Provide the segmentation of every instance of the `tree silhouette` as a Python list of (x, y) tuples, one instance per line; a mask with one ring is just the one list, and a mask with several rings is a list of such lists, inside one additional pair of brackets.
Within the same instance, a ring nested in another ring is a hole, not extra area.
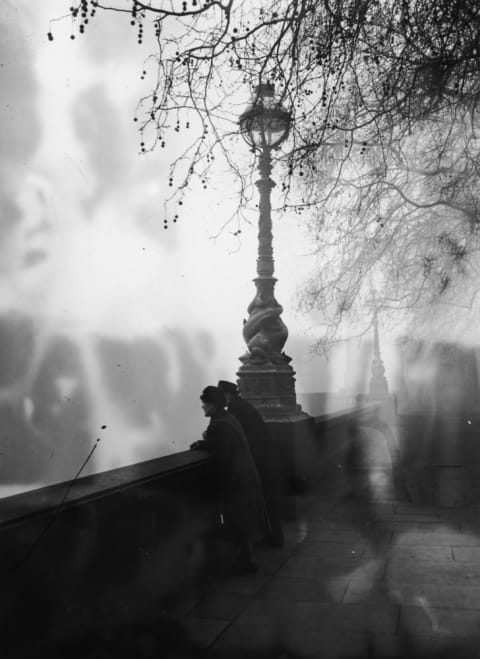
[(238, 193), (237, 220), (252, 197), (251, 163), (237, 153), (238, 119), (248, 89), (262, 82), (275, 85), (279, 102), (292, 110), (293, 124), (288, 141), (277, 156), (276, 176), (281, 182), (281, 210), (305, 215), (312, 228), (322, 266), (303, 297), (307, 306), (320, 306), (333, 327), (361, 301), (364, 284), (375, 269), (381, 271), (387, 305), (396, 309), (426, 304), (449, 291), (468, 271), (468, 259), (476, 253), (479, 218), (477, 112), (480, 90), (480, 7), (475, 0), (398, 0), (280, 0), (275, 3), (250, 0), (150, 0), (118, 0), (110, 5), (94, 0), (82, 0), (69, 8), (75, 28), (82, 34), (102, 14), (117, 14), (129, 21), (141, 45), (153, 36), (154, 50), (143, 65), (141, 77), (150, 82), (148, 92), (140, 99), (135, 117), (140, 133), (140, 151), (169, 147), (181, 132), (187, 147), (172, 163), (169, 178), (173, 208), (168, 218), (178, 219), (183, 198), (195, 178), (206, 188), (216, 160), (227, 164)]

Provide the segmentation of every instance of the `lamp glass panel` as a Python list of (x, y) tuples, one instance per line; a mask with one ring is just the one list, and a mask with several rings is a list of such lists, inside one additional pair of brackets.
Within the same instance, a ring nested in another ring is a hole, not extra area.
[(242, 134), (244, 138), (250, 146), (257, 149), (271, 148), (276, 148), (286, 137), (288, 133), (290, 124), (290, 114), (275, 101), (273, 87), (266, 85), (256, 89), (253, 98), (253, 104), (244, 112), (240, 118), (240, 125)]

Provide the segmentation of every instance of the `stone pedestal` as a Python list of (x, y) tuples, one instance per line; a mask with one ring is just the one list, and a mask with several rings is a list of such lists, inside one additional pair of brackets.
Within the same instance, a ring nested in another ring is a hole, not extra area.
[(279, 508), (284, 519), (297, 519), (308, 503), (314, 475), (313, 471), (315, 452), (315, 431), (313, 417), (302, 411), (296, 400), (294, 370), (288, 363), (256, 365), (250, 362), (242, 365), (238, 372), (238, 385), (241, 396), (256, 407), (269, 427), (271, 438), (271, 443), (267, 457), (272, 484), (277, 494)]
[(300, 411), (295, 414), (274, 419), (270, 418), (267, 423), (272, 439), (270, 462), (278, 489), (279, 505), (283, 519), (288, 520), (298, 519), (306, 509), (311, 500), (312, 491), (314, 486), (316, 459), (315, 433), (314, 418), (305, 413)]
[(240, 367), (238, 373), (238, 385), (241, 396), (255, 406), (266, 420), (297, 414), (301, 409), (296, 402), (294, 370), (288, 363), (258, 365), (247, 361)]

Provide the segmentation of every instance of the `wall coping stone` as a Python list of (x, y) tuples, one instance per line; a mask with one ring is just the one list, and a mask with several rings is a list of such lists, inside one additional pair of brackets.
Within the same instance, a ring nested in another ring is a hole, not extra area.
[[(182, 472), (197, 468), (208, 463), (208, 454), (202, 450), (187, 450), (126, 466), (31, 490), (0, 499), (0, 527), (22, 522), (29, 518), (54, 512), (58, 512), (59, 508), (106, 497), (129, 488), (133, 488), (150, 481), (166, 478)], [(355, 407), (313, 417), (316, 425), (334, 426), (351, 417), (366, 415), (378, 406), (378, 402), (363, 403), (361, 407)]]
[(140, 485), (149, 481), (165, 478), (200, 466), (209, 462), (206, 451), (193, 451), (187, 450), (115, 469), (78, 478), (72, 481), (67, 481), (43, 487), (0, 499), (0, 527), (23, 521), (27, 518), (58, 510), (59, 506), (69, 505), (112, 495), (116, 492)]

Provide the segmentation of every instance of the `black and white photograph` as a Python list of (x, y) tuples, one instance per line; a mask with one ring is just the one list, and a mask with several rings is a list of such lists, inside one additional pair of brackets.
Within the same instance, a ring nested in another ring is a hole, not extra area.
[(0, 659), (386, 659), (480, 659), (480, 2), (474, 0), (0, 0)]

